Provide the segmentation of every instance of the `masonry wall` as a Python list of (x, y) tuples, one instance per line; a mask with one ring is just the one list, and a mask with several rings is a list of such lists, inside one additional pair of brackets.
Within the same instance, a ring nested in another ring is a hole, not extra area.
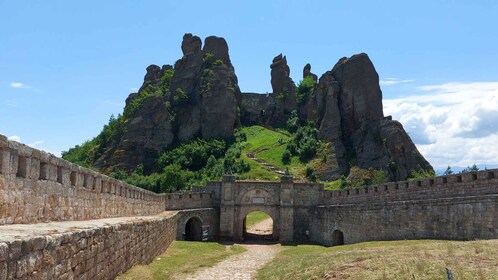
[(114, 217), (157, 214), (164, 211), (165, 197), (161, 195), (136, 187), (76, 165), (47, 153), (10, 140), (0, 134), (0, 224), (34, 223), (52, 221), (82, 220)]
[(75, 229), (69, 232), (47, 236), (33, 236), (27, 239), (13, 241), (5, 243), (0, 243), (0, 279), (112, 279), (124, 272), (136, 264), (148, 264), (158, 255), (164, 252), (176, 237), (177, 223), (177, 217), (168, 217), (158, 217), (153, 219), (139, 220), (90, 229), (81, 230)]
[(370, 186), (358, 189), (335, 191), (322, 191), (320, 197), (318, 205), (330, 205), (360, 203), (370, 203), (381, 202), (429, 199), (472, 196), (498, 193), (498, 169), (486, 170), (477, 172), (443, 176), (412, 181), (393, 182), (374, 186)]
[(207, 208), (214, 207), (219, 205), (219, 200), (217, 200), (215, 194), (211, 192), (183, 192), (179, 193), (171, 193), (165, 195), (165, 209), (168, 210), (194, 209), (201, 208)]
[(391, 202), (374, 202), (367, 204), (347, 204), (323, 206), (316, 207), (312, 213), (312, 220), (310, 224), (311, 239), (315, 242), (327, 245), (333, 245), (333, 234), (336, 229), (343, 233), (345, 244), (377, 240), (428, 239), (452, 239), (461, 240), (484, 239), (498, 239), (498, 194), (490, 195), (401, 201)]

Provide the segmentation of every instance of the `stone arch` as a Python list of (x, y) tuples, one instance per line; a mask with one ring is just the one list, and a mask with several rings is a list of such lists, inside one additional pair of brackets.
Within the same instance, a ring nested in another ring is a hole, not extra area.
[(333, 233), (332, 244), (333, 246), (340, 245), (344, 245), (344, 235), (342, 231), (340, 230), (334, 230)]
[[(275, 230), (275, 221), (273, 217), (265, 211), (259, 210), (251, 210), (244, 216), (243, 217), (243, 221), (242, 223), (243, 227), (242, 231), (244, 240), (274, 240), (277, 238), (273, 234)], [(249, 233), (247, 230), (247, 218), (250, 214), (255, 212), (262, 212), (269, 216), (272, 221), (271, 232), (272, 233), (266, 234), (259, 234)]]
[(279, 240), (279, 233), (280, 229), (279, 218), (279, 211), (278, 207), (274, 206), (256, 205), (247, 205), (241, 207), (239, 213), (236, 225), (236, 235), (239, 240), (244, 240), (244, 227), (245, 219), (249, 213), (256, 211), (261, 211), (265, 213), (270, 216), (273, 221), (272, 235), (271, 238), (273, 240)]
[(183, 227), (184, 231), (184, 240), (191, 241), (202, 241), (202, 227), (203, 223), (201, 218), (197, 216), (193, 216), (186, 220), (186, 221)]

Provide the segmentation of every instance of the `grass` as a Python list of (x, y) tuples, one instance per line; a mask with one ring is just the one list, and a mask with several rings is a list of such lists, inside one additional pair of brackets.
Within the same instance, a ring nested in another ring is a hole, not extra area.
[(287, 249), (279, 253), (275, 259), (264, 267), (258, 272), (257, 279), (410, 279), (446, 279), (445, 267), (451, 269), (453, 273), (454, 279), (498, 279), (498, 240), (474, 241), (448, 241), (426, 240), (408, 241), (371, 242), (326, 248), (321, 246), (307, 245), (285, 246)]
[(260, 222), (269, 218), (271, 218), (269, 215), (262, 211), (253, 211), (246, 216), (246, 227), (249, 227)]
[(242, 153), (241, 158), (243, 159), (251, 165), (251, 170), (246, 173), (239, 174), (240, 179), (257, 179), (277, 181), (281, 178), (273, 172), (262, 166), (258, 163), (246, 156), (247, 153), (257, 153), (256, 157), (261, 159), (284, 171), (287, 167), (291, 173), (297, 175), (303, 175), (306, 165), (300, 162), (297, 156), (292, 156), (290, 163), (286, 165), (282, 161), (282, 155), (286, 148), (288, 142), (290, 141), (291, 137), (284, 133), (268, 129), (261, 126), (251, 126), (249, 127), (244, 127), (243, 130), (246, 134), (248, 140), (242, 143)]
[(227, 246), (211, 242), (198, 242), (174, 241), (165, 253), (159, 256), (149, 265), (139, 265), (135, 266), (125, 273), (117, 278), (123, 280), (141, 279), (145, 280), (160, 279), (172, 279), (180, 274), (190, 274), (200, 268), (211, 266), (233, 254), (241, 253), (245, 251), (243, 247), (235, 245)]

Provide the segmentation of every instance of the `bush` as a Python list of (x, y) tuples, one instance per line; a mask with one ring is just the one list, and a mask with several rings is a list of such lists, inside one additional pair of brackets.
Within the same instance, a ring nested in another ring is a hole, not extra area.
[(290, 163), (291, 159), (291, 155), (292, 156), (289, 150), (284, 150), (283, 154), (282, 155), (282, 163), (286, 165)]
[(299, 127), (299, 120), (298, 115), (296, 110), (291, 111), (291, 115), (286, 123), (287, 129), (290, 133), (295, 133)]
[(297, 95), (297, 102), (301, 104), (307, 101), (316, 84), (316, 82), (311, 76), (307, 76), (298, 84)]
[(305, 171), (306, 177), (310, 180), (314, 182), (315, 180), (316, 182), (316, 175), (314, 173), (314, 168), (310, 166), (306, 166), (306, 170)]
[(176, 164), (182, 167), (182, 168), (197, 171), (206, 166), (207, 162), (211, 155), (215, 158), (220, 158), (224, 156), (226, 149), (226, 142), (222, 140), (211, 140), (197, 139), (162, 154), (158, 161), (159, 166), (162, 168), (172, 164)]

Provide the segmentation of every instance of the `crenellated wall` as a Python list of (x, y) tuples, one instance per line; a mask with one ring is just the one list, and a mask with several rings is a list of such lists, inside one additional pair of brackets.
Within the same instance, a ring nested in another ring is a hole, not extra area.
[(0, 135), (0, 224), (35, 223), (53, 221), (69, 221), (140, 215), (154, 215), (164, 211), (165, 196), (154, 193), (128, 184), (101, 174), (89, 169), (81, 167), (47, 153), (7, 139), (4, 135)]
[(357, 203), (392, 202), (393, 201), (417, 200), (456, 197), (461, 197), (494, 194), (498, 194), (498, 170), (494, 169), (468, 173), (450, 175), (411, 181), (392, 182), (384, 184), (349, 190), (333, 191), (322, 191), (320, 196), (319, 205), (337, 205)]

